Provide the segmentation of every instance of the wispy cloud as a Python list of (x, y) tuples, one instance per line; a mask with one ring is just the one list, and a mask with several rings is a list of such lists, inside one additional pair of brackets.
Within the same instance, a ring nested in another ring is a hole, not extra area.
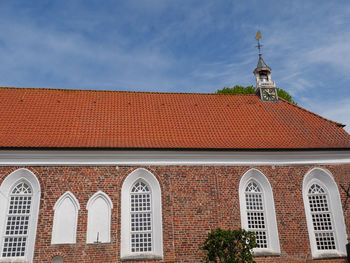
[(338, 32), (338, 34), (332, 36), (330, 40), (325, 43), (321, 43), (318, 47), (312, 50), (307, 54), (307, 58), (310, 62), (315, 63), (321, 63), (324, 65), (329, 65), (335, 68), (340, 71), (344, 74), (348, 75), (350, 68), (350, 44), (349, 46), (350, 38), (350, 27), (348, 32)]

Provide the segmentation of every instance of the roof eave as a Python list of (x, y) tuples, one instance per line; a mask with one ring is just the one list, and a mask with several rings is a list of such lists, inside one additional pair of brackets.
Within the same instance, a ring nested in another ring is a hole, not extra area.
[(90, 151), (134, 151), (138, 150), (141, 151), (245, 151), (250, 152), (257, 151), (262, 152), (267, 151), (265, 152), (280, 151), (349, 151), (350, 147), (327, 147), (321, 148), (323, 147), (315, 148), (178, 148), (180, 147), (175, 148), (155, 147), (151, 148), (147, 147), (0, 147), (0, 151), (3, 150), (29, 150), (27, 151), (41, 150), (63, 151), (70, 150), (75, 151), (79, 151), (83, 150)]

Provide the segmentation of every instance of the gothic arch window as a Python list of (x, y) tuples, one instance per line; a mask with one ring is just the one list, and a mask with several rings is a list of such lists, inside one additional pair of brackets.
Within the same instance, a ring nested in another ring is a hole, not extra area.
[(263, 255), (280, 255), (280, 248), (278, 234), (275, 211), (273, 195), (271, 186), (267, 178), (258, 169), (251, 169), (242, 176), (239, 186), (239, 196), (242, 228), (255, 232), (258, 245), (258, 247), (254, 249), (254, 253), (256, 256)]
[(79, 202), (71, 192), (68, 191), (59, 198), (54, 207), (54, 217), (51, 244), (69, 244), (76, 243), (76, 232), (77, 228), (78, 212), (80, 208)]
[(303, 196), (311, 249), (313, 258), (320, 258), (339, 257), (346, 256), (345, 246), (347, 242), (346, 239), (346, 232), (342, 208), (339, 194), (337, 186), (331, 174), (326, 170), (318, 168), (314, 168), (305, 175), (303, 183)]
[(163, 257), (162, 226), (161, 193), (159, 182), (152, 173), (145, 169), (139, 168), (128, 175), (124, 182), (122, 187), (121, 216), (121, 259), (160, 259)]
[(32, 261), (33, 257), (37, 223), (40, 199), (40, 185), (38, 180), (34, 174), (30, 171), (22, 168), (13, 172), (5, 178), (0, 187), (0, 230), (2, 234), (0, 242), (0, 261), (4, 258), (10, 261), (15, 260)]
[(111, 199), (102, 191), (99, 191), (93, 195), (89, 200), (86, 207), (88, 211), (87, 237), (87, 243), (95, 243), (99, 242), (103, 243), (110, 242), (110, 236), (111, 214), (111, 210), (113, 206)]

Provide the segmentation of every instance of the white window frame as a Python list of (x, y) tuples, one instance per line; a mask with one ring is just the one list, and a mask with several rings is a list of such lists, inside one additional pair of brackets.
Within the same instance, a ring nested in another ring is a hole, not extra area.
[[(38, 215), (39, 214), (40, 200), (41, 193), (40, 184), (37, 178), (34, 173), (27, 169), (22, 168), (15, 171), (8, 175), (2, 183), (0, 187), (0, 232), (1, 236), (0, 244), (0, 248), (1, 252), (0, 257), (0, 263), (4, 260), (10, 260), (32, 262), (34, 254), (34, 248), (36, 236)], [(24, 257), (6, 258), (2, 258), (3, 240), (4, 235), (6, 226), (6, 222), (10, 195), (13, 188), (16, 185), (21, 182), (25, 182), (31, 187), (32, 191), (32, 202), (28, 232), (28, 236), (25, 255)]]
[[(53, 209), (54, 211), (54, 217), (52, 231), (52, 235), (51, 244), (75, 244), (76, 242), (77, 223), (78, 221), (78, 213), (80, 209), (80, 205), (78, 201), (74, 195), (69, 191), (67, 191), (57, 200)], [(75, 208), (75, 214), (73, 215), (66, 215), (69, 216), (74, 216), (73, 241), (71, 242), (60, 242), (56, 241), (57, 237), (59, 234), (58, 230), (56, 229), (57, 221), (56, 211), (61, 205), (66, 198), (69, 198), (73, 204)]]
[[(90, 208), (93, 204), (98, 198), (102, 198), (107, 205), (108, 207), (108, 214), (106, 215), (107, 219), (108, 234), (107, 239), (106, 241), (99, 241), (102, 243), (109, 243), (110, 241), (111, 218), (111, 211), (113, 208), (113, 204), (109, 196), (105, 193), (101, 191), (98, 191), (90, 198), (86, 206), (86, 208), (88, 211), (87, 231), (87, 236), (86, 243), (94, 243), (94, 241), (90, 241), (89, 242), (90, 238), (89, 228), (91, 227), (91, 212)], [(95, 236), (90, 240), (93, 240), (94, 240)]]
[[(313, 168), (304, 176), (303, 185), (303, 198), (308, 230), (311, 250), (313, 260), (314, 259), (329, 258), (342, 257), (346, 257), (346, 251), (347, 237), (341, 201), (339, 193), (338, 188), (331, 173), (328, 170), (320, 168)], [(317, 248), (309, 201), (308, 196), (308, 191), (313, 183), (318, 184), (323, 187), (327, 194), (327, 198), (328, 202), (329, 210), (333, 219), (335, 237), (336, 249), (334, 250), (318, 250)]]
[(241, 224), (243, 229), (248, 230), (248, 223), (246, 203), (245, 190), (247, 186), (250, 181), (255, 181), (260, 187), (263, 197), (263, 201), (265, 216), (265, 220), (267, 235), (267, 248), (254, 248), (253, 251), (255, 256), (269, 256), (280, 255), (280, 246), (278, 232), (275, 209), (273, 194), (271, 186), (268, 180), (264, 174), (260, 171), (258, 169), (252, 168), (245, 173), (240, 180), (239, 189), (240, 212), (241, 214)]
[[(127, 176), (122, 186), (121, 197), (121, 260), (138, 260), (159, 259), (163, 259), (163, 245), (162, 222), (161, 190), (158, 180), (151, 172), (143, 168), (138, 168)], [(151, 200), (152, 230), (152, 252), (131, 252), (131, 228), (130, 224), (131, 218), (130, 208), (131, 190), (134, 184), (140, 180), (145, 181), (148, 185), (152, 194)]]

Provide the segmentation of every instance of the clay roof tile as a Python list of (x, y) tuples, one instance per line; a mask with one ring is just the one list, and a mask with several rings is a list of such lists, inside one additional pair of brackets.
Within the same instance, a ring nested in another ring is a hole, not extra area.
[(350, 148), (350, 136), (339, 123), (331, 121), (282, 99), (275, 103), (264, 103), (255, 95), (230, 95), (182, 93), (129, 92), (19, 88), (0, 88), (0, 147), (5, 148), (115, 148), (214, 149), (331, 149)]

